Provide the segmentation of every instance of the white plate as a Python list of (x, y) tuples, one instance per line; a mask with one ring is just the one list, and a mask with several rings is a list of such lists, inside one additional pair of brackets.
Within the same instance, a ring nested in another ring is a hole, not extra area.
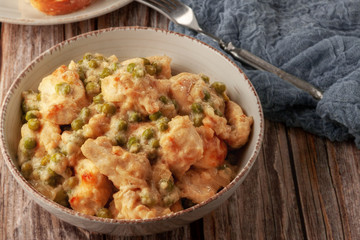
[(53, 16), (49, 16), (43, 13), (32, 7), (29, 0), (0, 0), (0, 21), (10, 23), (16, 24), (33, 25), (46, 25), (61, 24), (80, 21), (103, 15), (110, 12), (120, 8), (133, 1), (134, 0), (98, 0), (93, 3), (89, 6), (83, 9), (69, 14), (63, 15)]

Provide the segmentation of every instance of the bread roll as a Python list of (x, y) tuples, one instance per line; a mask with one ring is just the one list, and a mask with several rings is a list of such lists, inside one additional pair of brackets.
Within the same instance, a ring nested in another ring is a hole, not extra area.
[(49, 15), (61, 15), (70, 13), (81, 9), (87, 6), (96, 0), (30, 0), (31, 4), (36, 8), (41, 11)]

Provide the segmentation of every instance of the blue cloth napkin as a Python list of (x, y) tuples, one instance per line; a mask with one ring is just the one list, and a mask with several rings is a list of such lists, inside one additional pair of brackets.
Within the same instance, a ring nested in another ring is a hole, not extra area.
[[(342, 141), (354, 138), (357, 147), (360, 148), (360, 1), (356, 0), (180, 0), (186, 4), (192, 7), (203, 29), (221, 38), (225, 41), (230, 41), (236, 46), (247, 50), (280, 68), (313, 84), (324, 92), (323, 100), (316, 101), (308, 94), (285, 82), (272, 74), (262, 71), (247, 69), (238, 62), (255, 87), (260, 97), (266, 119), (283, 122), (288, 126), (300, 127), (307, 131), (317, 135), (326, 137), (332, 141)], [(171, 23), (170, 29), (199, 39), (219, 49), (209, 38)]]

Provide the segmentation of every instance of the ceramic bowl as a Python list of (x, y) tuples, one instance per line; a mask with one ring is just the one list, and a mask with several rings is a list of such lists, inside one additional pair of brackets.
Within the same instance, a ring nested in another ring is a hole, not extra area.
[[(12, 174), (20, 185), (35, 202), (62, 220), (79, 227), (92, 231), (116, 235), (146, 235), (171, 230), (196, 220), (211, 212), (230, 197), (246, 177), (254, 163), (260, 150), (263, 137), (264, 126), (263, 113), (257, 93), (249, 80), (238, 66), (223, 54), (206, 44), (190, 37), (176, 33), (158, 29), (137, 27), (128, 27), (124, 28), (113, 28), (87, 33), (65, 41), (53, 47), (42, 54), (29, 65), (18, 77), (12, 85), (5, 98), (1, 112), (1, 149), (3, 158)], [(166, 55), (172, 58), (172, 68), (174, 72), (206, 73), (214, 81), (221, 81), (226, 84), (230, 98), (242, 106), (246, 113), (254, 118), (254, 123), (249, 142), (241, 150), (238, 173), (231, 183), (205, 202), (173, 214), (152, 219), (138, 220), (126, 220), (106, 219), (89, 216), (61, 206), (43, 196), (23, 178), (17, 167), (16, 160), (17, 147), (20, 139), (21, 115), (21, 92), (30, 89), (36, 90), (42, 78), (50, 73), (59, 66), (81, 58), (85, 52), (98, 52), (108, 56), (114, 54), (122, 60), (134, 57), (157, 55)]]

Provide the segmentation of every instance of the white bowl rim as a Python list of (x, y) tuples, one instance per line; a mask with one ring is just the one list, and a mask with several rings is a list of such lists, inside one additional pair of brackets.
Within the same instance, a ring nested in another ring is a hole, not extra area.
[(122, 27), (113, 27), (87, 32), (73, 37), (63, 41), (46, 50), (28, 64), (19, 74), (11, 85), (4, 98), (0, 113), (0, 131), (3, 132), (4, 128), (7, 104), (10, 100), (12, 93), (12, 89), (22, 81), (22, 79), (26, 77), (27, 73), (31, 71), (35, 64), (42, 60), (43, 57), (55, 51), (59, 50), (64, 46), (70, 44), (78, 39), (91, 37), (108, 32), (117, 31), (131, 31), (142, 30), (159, 31), (168, 34), (174, 34), (197, 42), (207, 47), (211, 50), (216, 52), (226, 59), (229, 63), (233, 64), (244, 77), (250, 86), (257, 100), (258, 109), (260, 117), (260, 131), (258, 136), (254, 136), (257, 138), (256, 146), (252, 155), (246, 164), (229, 184), (210, 198), (189, 208), (163, 216), (146, 219), (110, 219), (87, 215), (65, 207), (47, 198), (35, 189), (22, 175), (15, 165), (5, 147), (6, 145), (6, 140), (4, 134), (1, 134), (0, 146), (3, 158), (8, 168), (20, 185), (25, 188), (30, 193), (35, 195), (38, 199), (46, 204), (51, 206), (70, 215), (83, 218), (91, 221), (108, 223), (132, 225), (136, 225), (140, 223), (148, 223), (171, 219), (204, 207), (206, 205), (213, 201), (235, 186), (238, 181), (248, 173), (256, 160), (260, 151), (264, 135), (264, 118), (261, 103), (258, 95), (253, 85), (246, 75), (238, 66), (238, 65), (223, 53), (211, 46), (195, 38), (183, 34), (168, 30), (158, 28), (137, 26), (124, 26)]

